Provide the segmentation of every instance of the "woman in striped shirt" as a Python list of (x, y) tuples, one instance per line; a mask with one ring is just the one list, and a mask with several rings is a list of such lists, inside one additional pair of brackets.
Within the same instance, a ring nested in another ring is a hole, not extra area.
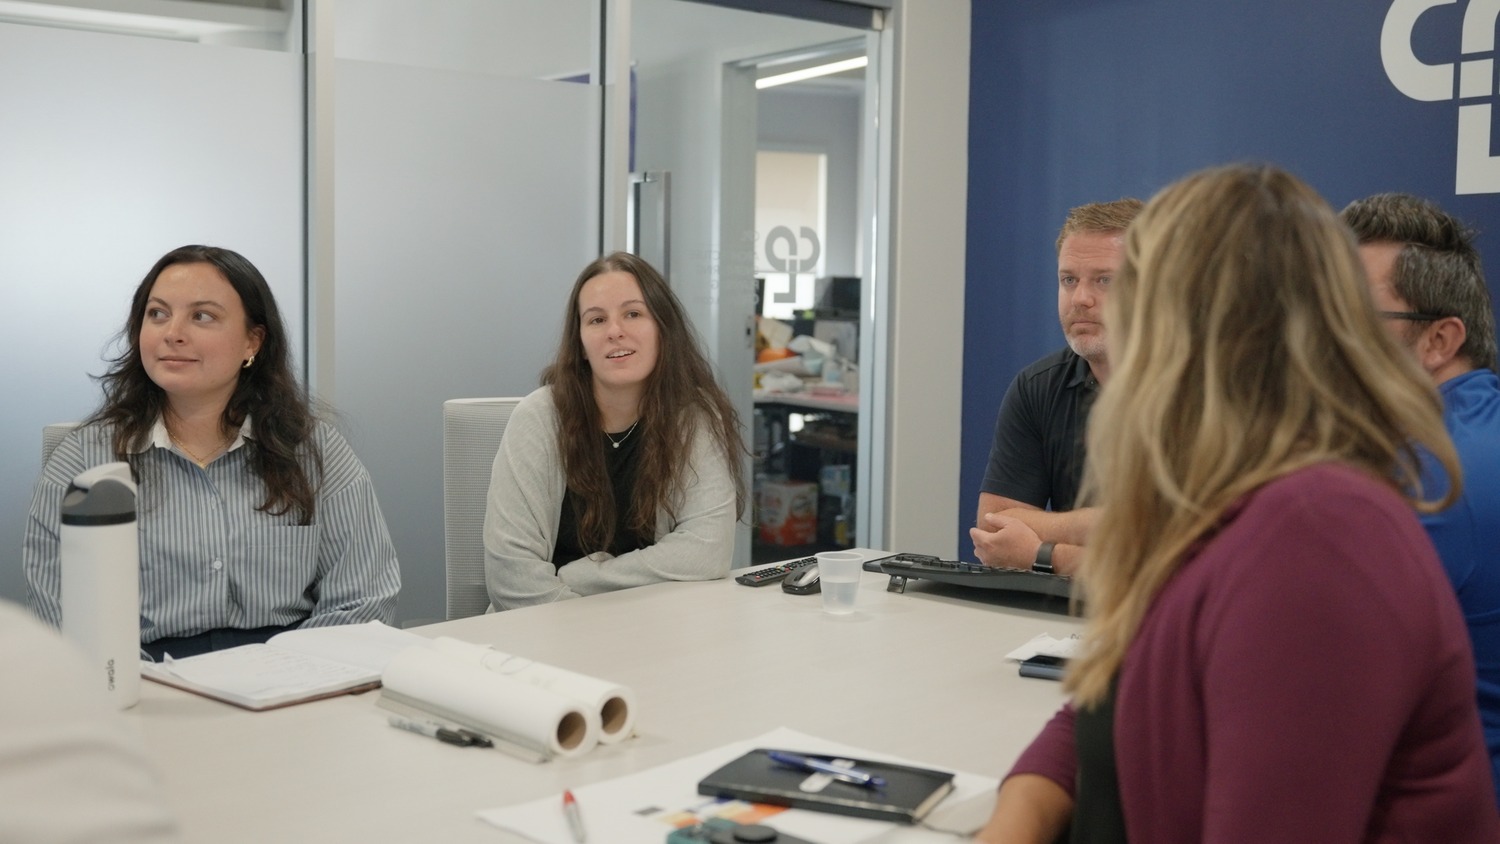
[(127, 347), (101, 379), (106, 397), (101, 407), (53, 451), (36, 486), (26, 532), (23, 558), (32, 608), (43, 620), (59, 625), (59, 509), (71, 479), (92, 466), (117, 460), (129, 463), (140, 487), (141, 643), (151, 656), (182, 656), (258, 641), (292, 627), (392, 620), (400, 580), (396, 557), (367, 472), (334, 427), (314, 415), (308, 396), (293, 376), (287, 339), (272, 292), (260, 272), (240, 254), (218, 247), (184, 246), (161, 257), (136, 290), (123, 338)]

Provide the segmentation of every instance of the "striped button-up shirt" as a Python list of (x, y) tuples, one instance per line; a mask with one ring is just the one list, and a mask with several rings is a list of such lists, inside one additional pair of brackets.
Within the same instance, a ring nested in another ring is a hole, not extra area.
[[(309, 475), (316, 488), (316, 512), (310, 525), (298, 525), (294, 512), (276, 516), (255, 509), (265, 500), (265, 486), (246, 461), (255, 443), (248, 420), (233, 446), (203, 468), (172, 445), (160, 421), (140, 459), (140, 487), (137, 518), (140, 556), (141, 641), (193, 635), (214, 629), (328, 625), (392, 620), (401, 580), (396, 556), (368, 474), (341, 435), (329, 424), (319, 421), (314, 434), (325, 461), (323, 476)], [(32, 609), (43, 620), (57, 626), (61, 623), (59, 539), (61, 501), (72, 479), (88, 468), (116, 460), (110, 429), (95, 425), (78, 428), (56, 447), (35, 487), (25, 537), (23, 561)]]

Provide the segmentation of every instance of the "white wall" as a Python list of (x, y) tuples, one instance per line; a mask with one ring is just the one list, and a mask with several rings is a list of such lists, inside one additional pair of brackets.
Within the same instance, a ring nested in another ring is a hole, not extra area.
[(40, 469), (40, 429), (44, 424), (82, 418), (98, 406), (102, 393), (88, 376), (104, 372), (136, 286), (159, 257), (182, 244), (201, 243), (236, 249), (256, 264), (271, 284), (299, 357), (302, 349), (302, 57), (291, 54), (0, 23), (0, 224), (0, 371), (7, 404), (0, 427), (0, 596), (24, 601), (20, 552), (31, 487)]
[(966, 210), (970, 3), (966, 1), (905, 0), (898, 7), (893, 135), (894, 198), (898, 212), (891, 222), (887, 440), (886, 547), (954, 557), (957, 543), (952, 527), (955, 511), (972, 508), (972, 502), (959, 501), (959, 479)]
[(341, 4), (334, 24), (337, 60), (331, 65), (333, 156), (319, 166), (332, 168), (333, 266), (332, 400), (349, 421), (351, 443), (371, 473), (400, 559), (404, 583), (397, 615), (404, 621), (445, 616), (441, 406), (449, 398), (525, 395), (537, 387), (540, 370), (555, 354), (568, 293), (579, 270), (598, 255), (600, 87), (548, 79), (590, 69), (589, 3), (451, 0), (438, 4), (408, 0), (368, 0)]
[(340, 58), (511, 77), (550, 78), (590, 71), (598, 43), (589, 38), (597, 0), (345, 0), (334, 6), (337, 51)]

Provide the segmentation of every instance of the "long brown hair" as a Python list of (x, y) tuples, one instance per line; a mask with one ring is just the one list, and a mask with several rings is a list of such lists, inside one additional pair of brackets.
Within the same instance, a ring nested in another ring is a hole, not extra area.
[(558, 417), (558, 438), (568, 488), (582, 501), (577, 515), (580, 544), (587, 552), (608, 549), (616, 526), (616, 505), (606, 469), (600, 415), (593, 393), (593, 375), (582, 346), (578, 297), (585, 283), (598, 275), (618, 271), (634, 276), (658, 331), (657, 363), (645, 382), (639, 409), (641, 451), (633, 505), (625, 523), (634, 534), (654, 536), (659, 511), (675, 518), (681, 489), (693, 481), (694, 467), (689, 464), (692, 442), (701, 425), (707, 426), (736, 485), (736, 513), (743, 516), (746, 496), (740, 460), (745, 453), (737, 413), (719, 384), (677, 297), (659, 273), (645, 260), (621, 251), (593, 260), (579, 275), (568, 298), (557, 356), (542, 374), (541, 383), (551, 386)]
[(148, 375), (141, 360), (140, 334), (153, 285), (164, 269), (175, 264), (202, 263), (214, 265), (239, 296), (246, 312), (247, 328), (262, 330), (263, 340), (251, 366), (239, 371), (238, 381), (221, 417), (221, 433), (227, 435), (240, 427), (248, 416), (254, 415), (254, 438), (247, 452), (248, 465), (266, 486), (266, 497), (258, 509), (276, 516), (293, 512), (300, 525), (311, 524), (316, 509), (315, 488), (307, 469), (321, 477), (322, 456), (312, 435), (316, 422), (307, 396), (292, 373), (287, 336), (269, 285), (255, 266), (237, 252), (217, 247), (190, 245), (175, 249), (158, 260), (135, 290), (125, 329), (120, 333), (126, 347), (99, 379), (106, 395), (102, 406), (87, 420), (112, 426), (114, 451), (140, 478), (139, 450), (145, 445), (151, 430), (168, 405), (166, 394)]
[(1302, 467), (1333, 460), (1353, 465), (1381, 478), (1423, 509), (1417, 448), (1429, 450), (1452, 479), (1444, 505), (1457, 497), (1460, 485), (1457, 457), (1442, 423), (1440, 402), (1432, 383), (1378, 323), (1350, 232), (1317, 193), (1286, 172), (1270, 166), (1231, 166), (1193, 174), (1158, 193), (1127, 231), (1125, 260), (1106, 308), (1114, 370), (1090, 418), (1085, 494), (1101, 505), (1081, 575), (1090, 618), (1083, 655), (1066, 684), (1084, 706), (1103, 699), (1150, 604), (1194, 544), (1211, 534), (1228, 507), (1255, 488)]

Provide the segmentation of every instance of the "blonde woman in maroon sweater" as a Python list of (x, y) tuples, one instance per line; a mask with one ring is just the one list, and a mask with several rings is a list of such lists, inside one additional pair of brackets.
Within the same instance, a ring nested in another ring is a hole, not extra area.
[(1126, 233), (1126, 259), (1106, 312), (1113, 372), (1094, 412), (1085, 489), (1101, 507), (1081, 573), (1090, 617), (1083, 654), (1065, 681), (1074, 699), (1048, 724), (1005, 779), (983, 842), (1446, 842), (1500, 842), (1500, 828), (1475, 699), (1473, 663), (1463, 618), (1433, 550), (1411, 508), (1444, 506), (1420, 495), (1418, 448), (1458, 478), (1457, 461), (1431, 383), (1378, 323), (1350, 233), (1316, 192), (1273, 167), (1236, 166), (1193, 174), (1157, 195)]

